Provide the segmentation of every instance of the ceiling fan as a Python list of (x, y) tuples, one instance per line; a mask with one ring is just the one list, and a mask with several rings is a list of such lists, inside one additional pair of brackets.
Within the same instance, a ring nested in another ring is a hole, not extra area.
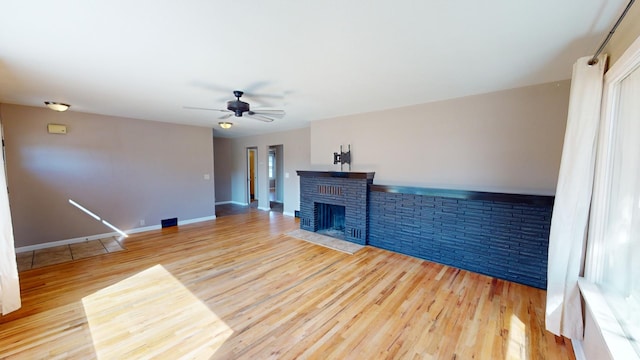
[(227, 109), (219, 109), (196, 107), (184, 106), (185, 109), (207, 110), (227, 113), (219, 117), (219, 119), (226, 119), (232, 116), (241, 117), (245, 116), (257, 120), (265, 122), (273, 122), (275, 118), (280, 118), (286, 114), (283, 110), (275, 110), (261, 109), (251, 110), (249, 103), (239, 100), (245, 92), (236, 90), (232, 92), (236, 98), (236, 100), (227, 101)]

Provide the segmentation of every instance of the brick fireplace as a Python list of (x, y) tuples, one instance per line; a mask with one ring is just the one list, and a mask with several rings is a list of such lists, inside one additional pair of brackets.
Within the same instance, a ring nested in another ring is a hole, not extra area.
[(368, 186), (373, 183), (374, 172), (343, 172), (321, 171), (296, 171), (300, 178), (300, 228), (308, 231), (319, 232), (365, 246), (368, 236)]
[(548, 244), (552, 210), (554, 200), (553, 196), (514, 194), (382, 185), (373, 185), (374, 172), (339, 172), (297, 171), (300, 178), (300, 228), (307, 231), (318, 232), (359, 244), (377, 247), (539, 288), (546, 288)]

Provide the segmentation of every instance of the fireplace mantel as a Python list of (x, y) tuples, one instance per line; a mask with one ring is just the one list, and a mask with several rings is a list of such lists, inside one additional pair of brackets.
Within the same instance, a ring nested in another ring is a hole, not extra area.
[(327, 177), (342, 178), (361, 179), (365, 179), (370, 180), (374, 178), (375, 172), (351, 172), (329, 171), (311, 171), (297, 170), (298, 176), (305, 177)]

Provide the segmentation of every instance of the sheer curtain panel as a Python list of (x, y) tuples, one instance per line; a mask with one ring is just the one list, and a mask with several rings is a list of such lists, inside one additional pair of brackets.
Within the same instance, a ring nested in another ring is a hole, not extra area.
[(552, 218), (549, 243), (546, 316), (546, 329), (557, 335), (562, 335), (572, 339), (583, 339), (582, 303), (577, 282), (584, 264), (585, 241), (593, 185), (597, 135), (600, 118), (604, 72), (606, 63), (606, 54), (598, 58), (598, 64), (588, 65), (591, 56), (578, 59), (573, 68), (568, 115), (559, 175)]
[(12, 225), (8, 198), (6, 178), (5, 173), (4, 158), (0, 155), (0, 305), (2, 316), (21, 307), (19, 280), (17, 268)]

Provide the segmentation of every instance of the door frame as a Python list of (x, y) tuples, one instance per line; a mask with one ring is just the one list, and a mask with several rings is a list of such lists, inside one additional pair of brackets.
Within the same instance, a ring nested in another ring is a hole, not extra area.
[[(254, 199), (258, 200), (258, 147), (247, 147), (246, 150), (246, 201), (247, 205), (250, 205), (252, 201), (251, 196), (251, 189), (252, 185), (251, 172), (252, 174), (251, 168), (253, 165), (253, 189)], [(251, 153), (253, 153), (253, 161), (251, 161)]]
[[(273, 170), (274, 174), (276, 194), (274, 201), (284, 204), (284, 144), (277, 144), (275, 145), (269, 145), (268, 148), (269, 152), (273, 152), (275, 156), (275, 166)], [(268, 176), (268, 167), (266, 175)]]

